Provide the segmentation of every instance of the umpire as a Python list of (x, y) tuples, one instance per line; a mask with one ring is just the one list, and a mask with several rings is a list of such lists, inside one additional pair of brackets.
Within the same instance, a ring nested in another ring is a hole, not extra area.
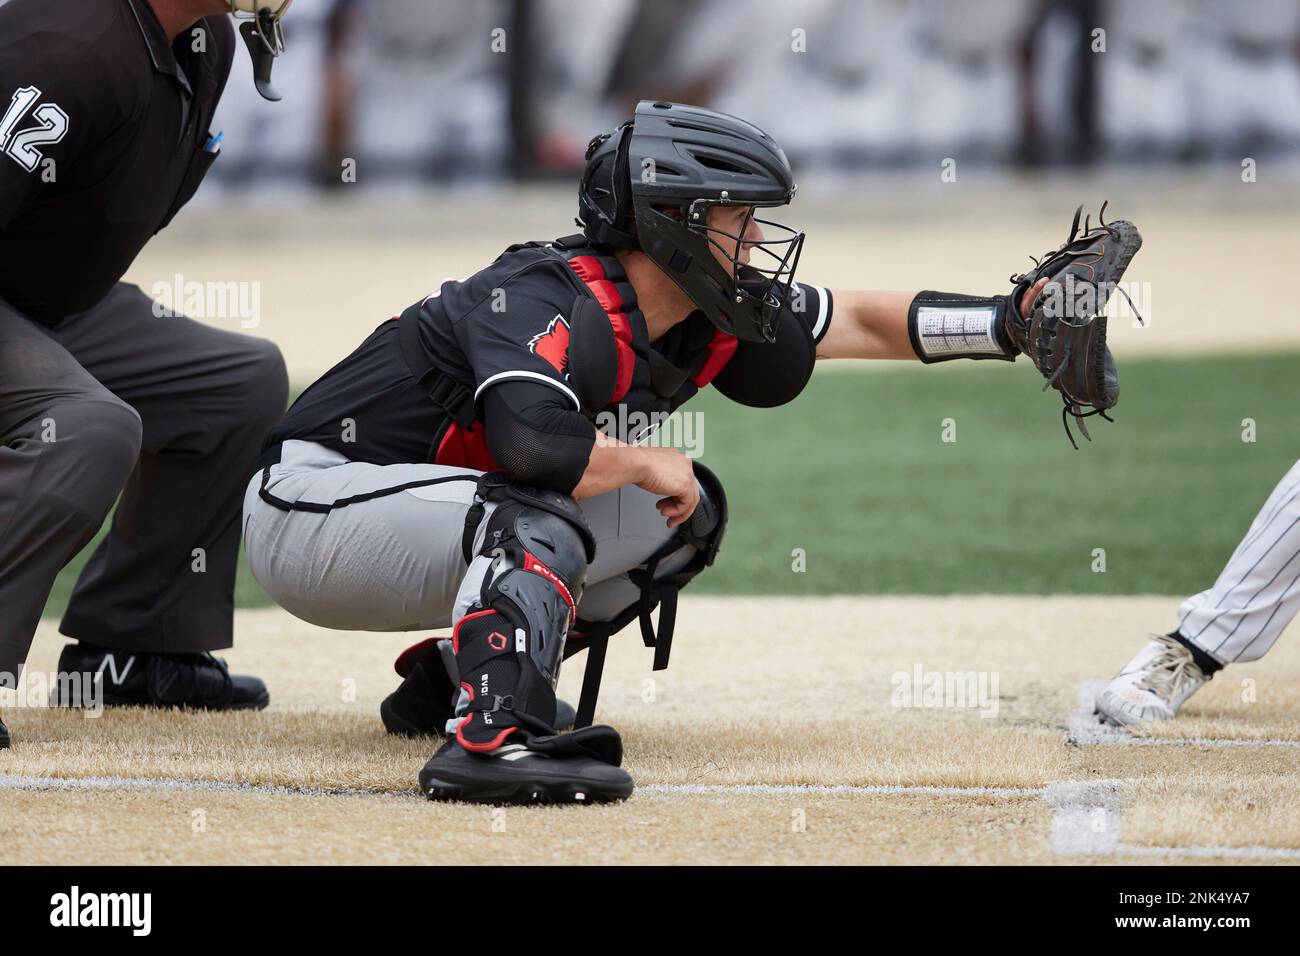
[[(102, 674), (101, 702), (227, 709), (266, 706), (268, 691), (257, 677), (230, 677), (224, 662), (208, 652), (232, 645), (233, 599), (242, 493), (267, 431), (285, 409), (288, 376), (279, 350), (269, 342), (164, 314), (138, 287), (118, 281), (143, 247), (194, 194), (221, 146), (208, 128), (234, 59), (235, 35), (227, 12), (253, 7), (247, 0), (13, 0), (0, 7), (0, 684), (16, 685), (55, 576), (91, 539), (121, 495), (110, 529), (81, 573), (60, 629), (77, 642), (64, 647), (59, 674)], [(241, 27), (253, 56), (260, 90), (268, 96), (269, 60), (282, 46), (278, 15), (288, 3), (273, 0)], [(0, 747), (9, 742), (0, 722)]]

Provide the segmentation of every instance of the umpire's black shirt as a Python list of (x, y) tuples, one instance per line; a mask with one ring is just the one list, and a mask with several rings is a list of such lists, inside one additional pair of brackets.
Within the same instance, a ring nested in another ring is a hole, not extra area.
[(50, 324), (96, 305), (119, 280), (148, 240), (191, 198), (216, 155), (206, 149), (211, 119), (234, 57), (234, 32), (227, 16), (208, 17), (181, 33), (171, 45), (147, 0), (12, 0), (0, 8), (0, 298), (37, 321)]

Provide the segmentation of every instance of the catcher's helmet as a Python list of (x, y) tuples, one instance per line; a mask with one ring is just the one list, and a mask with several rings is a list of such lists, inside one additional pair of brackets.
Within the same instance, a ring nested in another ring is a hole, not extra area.
[(282, 98), (271, 82), (271, 72), (274, 61), (285, 49), (281, 19), (293, 0), (227, 0), (236, 19), (244, 20), (239, 29), (253, 61), (255, 85), (259, 93), (267, 100), (277, 101)]
[[(779, 312), (788, 297), (805, 235), (786, 226), (754, 217), (754, 208), (788, 205), (796, 190), (788, 160), (772, 137), (746, 121), (712, 110), (665, 102), (641, 101), (632, 121), (592, 140), (579, 190), (579, 222), (591, 242), (618, 249), (640, 249), (659, 265), (719, 329), (746, 341), (774, 341)], [(708, 211), (718, 204), (750, 207), (738, 234), (708, 226)], [(742, 243), (752, 220), (775, 232), (777, 237)], [(765, 257), (758, 264), (742, 262), (742, 248)], [(730, 268), (720, 264), (710, 247), (720, 249)]]

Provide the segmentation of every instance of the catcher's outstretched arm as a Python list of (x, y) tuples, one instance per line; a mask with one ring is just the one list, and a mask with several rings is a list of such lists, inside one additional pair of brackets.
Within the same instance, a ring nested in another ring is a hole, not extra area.
[[(836, 307), (835, 319), (817, 348), (817, 358), (918, 360), (918, 356), (912, 344), (909, 332), (909, 309), (919, 293), (895, 291), (855, 291), (831, 290)], [(1026, 314), (1049, 279), (1043, 278), (1025, 292), (1020, 302), (1021, 314)]]

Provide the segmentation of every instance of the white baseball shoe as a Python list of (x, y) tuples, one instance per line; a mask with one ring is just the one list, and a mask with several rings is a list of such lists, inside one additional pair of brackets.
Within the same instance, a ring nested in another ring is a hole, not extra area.
[(1182, 704), (1209, 679), (1196, 663), (1190, 650), (1172, 637), (1161, 635), (1154, 637), (1119, 673), (1096, 699), (1096, 712), (1103, 720), (1121, 726), (1133, 727), (1173, 718)]

